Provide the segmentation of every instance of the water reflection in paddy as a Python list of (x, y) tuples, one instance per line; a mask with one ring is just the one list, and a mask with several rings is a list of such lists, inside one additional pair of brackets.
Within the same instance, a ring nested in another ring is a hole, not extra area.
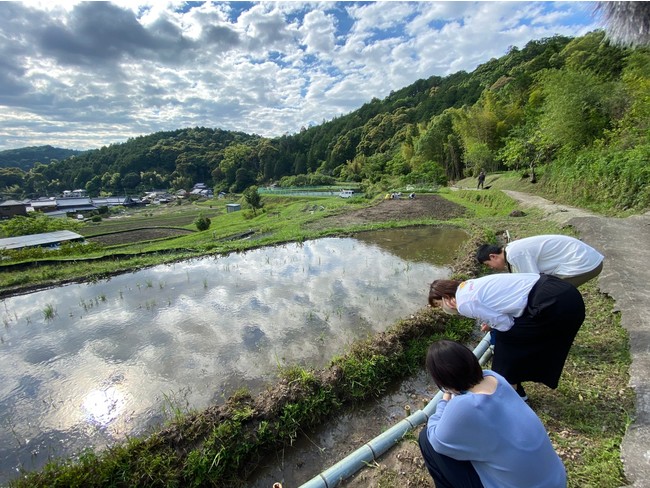
[(161, 266), (90, 284), (76, 284), (5, 299), (0, 310), (3, 318), (0, 371), (0, 483), (15, 476), (17, 465), (30, 469), (42, 466), (50, 456), (69, 456), (86, 446), (101, 447), (127, 435), (139, 435), (162, 418), (164, 408), (201, 408), (228, 395), (243, 385), (254, 391), (273, 378), (279, 364), (303, 364), (320, 368), (354, 340), (378, 332), (425, 305), (428, 283), (449, 273), (445, 265), (466, 236), (464, 231), (423, 227), (365, 233), (355, 238), (329, 238)]

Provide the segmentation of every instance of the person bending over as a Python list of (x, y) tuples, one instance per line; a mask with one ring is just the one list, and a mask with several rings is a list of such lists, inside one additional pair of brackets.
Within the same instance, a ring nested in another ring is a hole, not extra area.
[(481, 331), (490, 331), (494, 340), (494, 355), (492, 361), (492, 369), (503, 376), (515, 387), (522, 398), (527, 398), (521, 382), (528, 381), (540, 382), (553, 389), (557, 388), (563, 367), (574, 339), (585, 318), (585, 305), (580, 292), (571, 284), (551, 275), (528, 273), (504, 274), (500, 273), (463, 281), (441, 279), (433, 281), (430, 286), (428, 301), (432, 307), (441, 307), (447, 313), (458, 314), (481, 321)]
[(564, 235), (539, 235), (531, 237), (519, 239), (507, 244), (505, 248), (492, 245), (484, 244), (479, 247), (476, 254), (477, 261), (495, 270), (524, 273), (543, 273), (556, 276), (572, 284), (577, 287), (599, 275), (603, 267), (604, 256), (593, 248), (578, 239)]
[(419, 445), (427, 468), (438, 488), (566, 488), (566, 472), (563, 464), (553, 447), (542, 423), (533, 411), (521, 400), (503, 377), (490, 370), (482, 371), (476, 356), (465, 346), (452, 340), (439, 340), (430, 346), (426, 360), (427, 370), (434, 382), (445, 394), (419, 436)]

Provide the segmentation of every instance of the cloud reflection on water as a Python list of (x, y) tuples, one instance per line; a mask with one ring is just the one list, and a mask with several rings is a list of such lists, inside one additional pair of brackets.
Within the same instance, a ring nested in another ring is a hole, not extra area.
[[(422, 262), (407, 262), (377, 246), (350, 238), (330, 238), (160, 266), (91, 284), (75, 284), (4, 300), (3, 315), (14, 317), (3, 333), (3, 360), (0, 364), (0, 425), (12, 425), (13, 432), (0, 430), (0, 465), (3, 472), (21, 462), (28, 468), (42, 465), (44, 459), (29, 454), (35, 443), (43, 453), (53, 432), (78, 432), (83, 423), (93, 427), (76, 440), (102, 446), (108, 435), (134, 434), (156, 413), (161, 412), (164, 398), (182, 390), (186, 403), (196, 409), (247, 384), (254, 389), (275, 376), (279, 364), (301, 364), (320, 367), (356, 339), (381, 330), (425, 305), (428, 284), (434, 279), (446, 276), (448, 269)], [(41, 312), (48, 303), (55, 307), (59, 314), (45, 324)], [(17, 442), (17, 438), (30, 439), (30, 448)], [(73, 440), (67, 444), (70, 450), (82, 447)]]

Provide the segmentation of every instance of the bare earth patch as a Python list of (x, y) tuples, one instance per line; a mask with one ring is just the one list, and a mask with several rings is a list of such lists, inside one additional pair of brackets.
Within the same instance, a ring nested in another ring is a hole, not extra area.
[(148, 228), (144, 229), (138, 229), (86, 238), (88, 241), (95, 242), (106, 246), (121, 244), (127, 244), (157, 239), (177, 237), (183, 235), (192, 233), (192, 231), (188, 230), (165, 228)]
[[(423, 459), (416, 440), (409, 440), (402, 443), (384, 455), (373, 465), (367, 467), (341, 485), (347, 488), (382, 488), (397, 487), (420, 488), (435, 488), (434, 482), (425, 468)], [(419, 427), (414, 433), (419, 433)]]
[(326, 217), (308, 226), (313, 228), (338, 227), (344, 227), (368, 223), (402, 220), (434, 219), (445, 220), (461, 217), (465, 212), (463, 207), (434, 194), (422, 194), (413, 199), (404, 198), (397, 200), (390, 199), (381, 201), (376, 205), (338, 215)]

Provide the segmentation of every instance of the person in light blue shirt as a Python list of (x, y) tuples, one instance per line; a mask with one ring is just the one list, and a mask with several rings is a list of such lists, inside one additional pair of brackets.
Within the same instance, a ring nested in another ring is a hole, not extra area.
[(427, 468), (438, 488), (565, 488), (567, 481), (564, 465), (554, 449), (542, 422), (503, 377), (492, 371), (483, 371), (471, 350), (456, 341), (440, 340), (430, 346), (426, 361), (427, 370), (436, 384), (445, 394), (419, 437), (419, 444)]

